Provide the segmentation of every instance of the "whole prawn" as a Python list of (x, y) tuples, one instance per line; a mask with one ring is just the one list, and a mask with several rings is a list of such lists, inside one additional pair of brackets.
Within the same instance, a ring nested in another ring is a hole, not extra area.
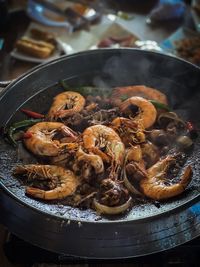
[(166, 95), (156, 89), (142, 85), (136, 85), (134, 86), (118, 87), (114, 89), (112, 94), (111, 99), (112, 103), (116, 106), (119, 106), (122, 102), (122, 101), (131, 97), (136, 96), (142, 97), (149, 100), (155, 100), (166, 105), (167, 105), (167, 99)]
[(157, 200), (162, 200), (171, 198), (180, 194), (184, 191), (190, 182), (192, 178), (192, 169), (190, 165), (189, 165), (185, 168), (184, 172), (180, 178), (180, 181), (174, 184), (170, 184), (168, 179), (166, 177), (166, 173), (170, 166), (175, 163), (175, 159), (173, 156), (169, 156), (164, 159), (159, 161), (147, 170), (147, 176), (143, 179), (140, 182), (140, 188), (144, 195), (152, 199)]
[(31, 133), (31, 137), (27, 139), (24, 140), (24, 143), (28, 150), (29, 150), (36, 155), (43, 156), (56, 156), (63, 152), (64, 150), (68, 149), (72, 149), (76, 147), (78, 145), (74, 142), (68, 143), (62, 143), (58, 140), (54, 140), (53, 138), (54, 138), (56, 134), (62, 132), (63, 135), (70, 136), (73, 141), (76, 141), (77, 138), (76, 133), (62, 123), (58, 122), (39, 122), (28, 129), (27, 132)]
[(113, 162), (117, 164), (118, 165), (122, 165), (125, 152), (125, 148), (124, 145), (119, 136), (114, 130), (109, 127), (102, 125), (93, 125), (95, 126), (88, 127), (83, 133), (83, 144), (86, 149), (100, 156), (104, 161), (109, 162)]
[(28, 165), (22, 165), (16, 166), (14, 170), (14, 174), (19, 174), (27, 176), (29, 181), (32, 180), (45, 181), (49, 181), (49, 183), (53, 183), (55, 188), (50, 190), (44, 190), (34, 187), (29, 187), (31, 186), (26, 187), (26, 194), (27, 194), (35, 198), (43, 199), (46, 200), (61, 199), (73, 194), (79, 184), (79, 181), (72, 171), (63, 168), (58, 166), (52, 165), (41, 165), (32, 164)]
[[(137, 122), (141, 122), (145, 129), (148, 128), (153, 125), (156, 120), (157, 114), (157, 112), (153, 104), (147, 100), (141, 97), (132, 97), (130, 98), (129, 98), (120, 104), (120, 109), (123, 113), (132, 117), (133, 117), (133, 120)], [(135, 115), (134, 113), (133, 115), (132, 109), (133, 107), (135, 111), (135, 107), (139, 109), (138, 110)]]
[(76, 92), (70, 91), (66, 91), (66, 92), (59, 94), (55, 97), (52, 105), (48, 113), (48, 115), (47, 117), (51, 120), (55, 120), (59, 118), (63, 118), (68, 117), (74, 114), (79, 112), (84, 108), (85, 102), (85, 98), (80, 94)]

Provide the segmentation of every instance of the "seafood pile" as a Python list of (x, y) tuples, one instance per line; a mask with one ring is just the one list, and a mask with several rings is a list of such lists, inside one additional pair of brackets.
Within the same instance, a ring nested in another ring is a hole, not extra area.
[(139, 199), (149, 201), (163, 201), (179, 195), (184, 192), (192, 178), (192, 167), (187, 164), (187, 157), (193, 146), (193, 140), (195, 136), (195, 130), (192, 124), (184, 121), (174, 112), (169, 107), (166, 95), (156, 89), (140, 85), (135, 86), (117, 87), (110, 90), (110, 96), (98, 95), (94, 88), (80, 91), (80, 89), (67, 90), (55, 96), (47, 114), (43, 115), (29, 110), (21, 110), (32, 119), (16, 123), (9, 128), (8, 133), (9, 139), (17, 144), (14, 134), (19, 128), (24, 130), (22, 134), (22, 142), (25, 147), (37, 160), (38, 164), (24, 164), (15, 166), (13, 174), (24, 181), (26, 194), (31, 197), (47, 201), (63, 200), (73, 207), (86, 208), (91, 208), (102, 214), (119, 214), (127, 211), (134, 206), (134, 201)]

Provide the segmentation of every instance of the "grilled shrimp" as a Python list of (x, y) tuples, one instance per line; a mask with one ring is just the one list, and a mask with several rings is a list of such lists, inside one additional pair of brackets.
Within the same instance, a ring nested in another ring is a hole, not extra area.
[(131, 144), (136, 144), (141, 143), (145, 141), (145, 137), (144, 130), (139, 123), (136, 122), (130, 119), (122, 117), (117, 117), (112, 121), (111, 126), (119, 135), (125, 145), (128, 146)]
[(92, 153), (86, 154), (80, 147), (76, 154), (76, 160), (73, 166), (73, 170), (76, 172), (81, 172), (81, 177), (85, 178), (87, 181), (92, 175), (92, 170), (94, 170), (95, 174), (99, 174), (104, 172), (104, 165), (101, 157)]
[(126, 162), (134, 161), (139, 162), (143, 161), (142, 160), (142, 151), (140, 145), (136, 145), (134, 146), (129, 147), (131, 148), (126, 149)]
[(62, 123), (56, 122), (40, 122), (27, 129), (29, 130), (26, 131), (31, 133), (31, 137), (27, 139), (24, 140), (24, 142), (28, 150), (29, 150), (36, 155), (45, 156), (56, 156), (58, 155), (67, 149), (71, 149), (75, 147), (76, 147), (77, 143), (62, 143), (58, 140), (53, 139), (56, 135), (57, 134), (61, 132), (63, 136), (70, 136), (75, 142), (77, 137), (76, 133)]
[(48, 118), (52, 120), (60, 118), (63, 118), (68, 117), (76, 113), (80, 112), (83, 108), (85, 104), (85, 99), (83, 96), (76, 92), (70, 91), (68, 91), (57, 95), (54, 99), (53, 103), (48, 113)]
[(112, 103), (116, 106), (119, 106), (122, 102), (124, 100), (131, 97), (136, 96), (142, 97), (149, 100), (155, 100), (159, 102), (167, 105), (167, 99), (166, 95), (155, 89), (142, 85), (135, 85), (137, 86), (133, 86), (119, 87), (115, 88), (112, 94), (111, 99)]
[(120, 106), (121, 111), (125, 114), (132, 116), (134, 121), (139, 122), (141, 122), (145, 129), (148, 128), (153, 125), (155, 121), (157, 116), (157, 112), (153, 104), (147, 100), (141, 97), (131, 97), (124, 101)]
[(14, 170), (14, 174), (21, 174), (27, 176), (29, 181), (33, 180), (37, 180), (41, 182), (41, 183), (45, 181), (49, 182), (51, 185), (51, 188), (53, 183), (53, 189), (49, 190), (44, 190), (34, 187), (26, 187), (26, 194), (27, 194), (35, 198), (43, 199), (46, 200), (61, 199), (73, 194), (79, 184), (79, 181), (72, 171), (63, 168), (58, 166), (52, 165), (43, 165), (29, 164), (31, 165), (26, 165), (16, 166)]
[(122, 165), (125, 151), (124, 145), (117, 133), (112, 129), (109, 127), (102, 125), (93, 125), (95, 126), (88, 127), (83, 133), (83, 143), (85, 148), (89, 151), (100, 156), (103, 160), (103, 161), (110, 162), (110, 161), (115, 163), (118, 165)]
[(192, 169), (190, 165), (188, 165), (184, 171), (184, 172), (180, 178), (180, 181), (174, 184), (170, 183), (169, 179), (166, 178), (166, 173), (170, 166), (175, 163), (176, 159), (172, 156), (169, 156), (164, 159), (159, 161), (150, 168), (147, 170), (147, 174), (146, 178), (142, 179), (140, 182), (140, 188), (144, 195), (152, 199), (157, 200), (162, 200), (171, 198), (180, 194), (184, 191), (190, 182), (192, 178)]

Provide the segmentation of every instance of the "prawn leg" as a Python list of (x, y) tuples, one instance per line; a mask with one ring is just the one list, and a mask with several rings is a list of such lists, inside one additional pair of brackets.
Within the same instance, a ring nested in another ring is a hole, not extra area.
[(130, 119), (122, 117), (117, 117), (111, 122), (111, 126), (119, 135), (121, 139), (126, 146), (128, 146), (131, 144), (136, 144), (141, 143), (145, 141), (145, 136), (143, 127), (141, 127), (140, 123), (138, 123)]

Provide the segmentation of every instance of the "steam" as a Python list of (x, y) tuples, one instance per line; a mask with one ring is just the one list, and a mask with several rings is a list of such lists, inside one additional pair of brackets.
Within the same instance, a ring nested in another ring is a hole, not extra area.
[(106, 91), (112, 87), (119, 86), (138, 85), (140, 84), (155, 88), (166, 94), (168, 98), (169, 104), (173, 109), (177, 111), (181, 110), (187, 120), (192, 116), (199, 114), (200, 112), (198, 107), (200, 102), (200, 94), (198, 90), (200, 83), (200, 79), (199, 70), (190, 64), (172, 57), (156, 53), (141, 51), (125, 51), (122, 48), (121, 52), (117, 51), (114, 56), (111, 56), (106, 62), (101, 73), (93, 78), (93, 84), (98, 87), (102, 88)]

